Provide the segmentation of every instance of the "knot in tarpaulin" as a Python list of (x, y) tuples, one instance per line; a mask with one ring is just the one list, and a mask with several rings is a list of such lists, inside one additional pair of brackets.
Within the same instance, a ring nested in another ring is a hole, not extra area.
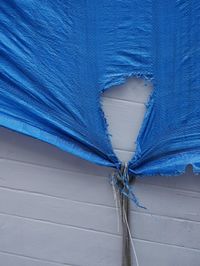
[(112, 174), (111, 179), (111, 184), (113, 185), (119, 190), (120, 194), (122, 194), (135, 203), (138, 207), (146, 209), (144, 206), (140, 205), (140, 204), (137, 198), (133, 192), (133, 187), (131, 186), (135, 180), (137, 178), (133, 175), (129, 175), (128, 163), (122, 163), (120, 168), (118, 169)]

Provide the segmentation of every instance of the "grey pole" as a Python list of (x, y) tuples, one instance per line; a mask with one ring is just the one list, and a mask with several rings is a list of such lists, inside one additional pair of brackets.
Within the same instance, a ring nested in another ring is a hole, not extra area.
[[(129, 224), (129, 199), (125, 195), (121, 193), (120, 196), (121, 211), (122, 229), (122, 266), (131, 266), (131, 255), (130, 242), (130, 238), (126, 222)], [(126, 217), (123, 216), (127, 215), (126, 216)]]
[[(131, 254), (130, 241), (130, 237), (128, 229), (129, 223), (129, 212), (130, 214), (129, 205), (129, 198), (122, 193), (119, 193), (120, 203), (121, 215), (122, 233), (122, 266), (131, 266)], [(122, 164), (121, 168), (121, 172), (122, 176), (127, 175), (127, 166), (126, 164)], [(123, 182), (122, 184), (121, 183), (122, 187), (124, 186)]]

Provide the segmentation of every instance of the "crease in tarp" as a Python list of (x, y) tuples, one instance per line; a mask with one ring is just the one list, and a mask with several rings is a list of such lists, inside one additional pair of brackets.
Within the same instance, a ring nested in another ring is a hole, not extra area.
[(0, 8), (0, 54), (1, 58), (0, 69), (0, 125), (52, 144), (68, 152), (94, 163), (119, 169), (122, 164), (115, 154), (112, 147), (105, 117), (101, 105), (100, 98), (102, 93), (115, 85), (123, 84), (131, 76), (139, 77), (149, 80), (153, 80), (154, 89), (147, 105), (147, 110), (136, 143), (136, 151), (128, 165), (128, 172), (132, 175), (142, 176), (147, 175), (175, 175), (183, 173), (187, 165), (191, 164), (195, 173), (200, 173), (199, 155), (200, 151), (200, 111), (199, 106), (200, 92), (199, 88), (200, 82), (200, 34), (199, 29), (200, 3), (191, 0), (175, 1), (148, 0), (144, 2), (136, 0), (100, 1), (95, 0), (81, 1), (51, 0), (44, 2), (42, 6), (39, 0), (31, 1), (15, 0), (2, 0)]

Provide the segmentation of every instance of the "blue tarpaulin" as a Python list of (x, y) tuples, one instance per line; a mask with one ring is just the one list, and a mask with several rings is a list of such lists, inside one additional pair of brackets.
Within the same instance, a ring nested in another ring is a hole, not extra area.
[(144, 1), (134, 0), (67, 0), (50, 0), (46, 1), (34, 0), (2, 0), (0, 6), (0, 125), (31, 136), (52, 144), (66, 151), (97, 164), (119, 168), (121, 163), (114, 153), (109, 137), (105, 118), (101, 109), (100, 98), (103, 92), (114, 85), (121, 84), (130, 76), (139, 76), (153, 81), (154, 89), (149, 101), (145, 117), (137, 141), (136, 152), (128, 166), (130, 172), (137, 175), (176, 174), (183, 172), (187, 164), (192, 164), (195, 172), (200, 172), (200, 51), (200, 2), (192, 0), (148, 0)]

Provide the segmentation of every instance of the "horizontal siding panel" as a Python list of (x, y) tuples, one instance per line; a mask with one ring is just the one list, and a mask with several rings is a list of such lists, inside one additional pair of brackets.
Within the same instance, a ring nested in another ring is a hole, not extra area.
[(136, 248), (139, 260), (139, 265), (142, 266), (199, 266), (200, 258), (200, 251), (191, 249), (177, 247), (175, 246), (155, 243), (144, 241), (137, 241), (136, 244)]
[(43, 142), (27, 136), (12, 131), (4, 128), (0, 128), (0, 158), (5, 158), (28, 163), (35, 164), (52, 168), (75, 171), (76, 172), (96, 174), (103, 175), (109, 171), (110, 169), (100, 166), (91, 163), (72, 155), (57, 148), (52, 145)]
[[(40, 221), (47, 221), (58, 224), (75, 227), (84, 228), (88, 230), (91, 230), (113, 234), (119, 234), (117, 226), (117, 212), (115, 208), (91, 204), (87, 204), (51, 197), (5, 189), (0, 188), (0, 213), (1, 213), (34, 219)], [(192, 248), (196, 248), (200, 249), (200, 244), (199, 240), (200, 236), (200, 222), (195, 222), (182, 219), (178, 219), (156, 215), (135, 212), (131, 212), (131, 226), (133, 229), (134, 238), (157, 242)]]
[(43, 221), (47, 221), (59, 224), (76, 227), (83, 228), (90, 230), (100, 231), (109, 233), (113, 234), (117, 234), (117, 217), (115, 208), (92, 204), (88, 204), (81, 202), (70, 201), (70, 200), (46, 196), (38, 194), (0, 188), (0, 213), (8, 214), (23, 217), (30, 218)]
[(112, 266), (116, 266), (120, 260), (120, 255), (118, 251), (120, 248), (120, 238), (117, 236), (113, 236), (106, 234), (83, 230), (66, 227), (45, 222), (39, 222), (28, 219), (24, 219), (7, 215), (0, 215), (0, 251), (9, 252), (21, 255), (33, 257), (54, 262), (66, 264), (79, 265), (90, 266), (103, 266), (107, 265)]
[[(188, 167), (186, 173), (183, 174), (178, 176), (152, 176), (138, 179), (138, 181), (142, 182), (142, 183), (160, 186), (164, 187), (181, 189), (194, 191), (199, 192), (200, 192), (200, 176), (192, 173), (192, 167)], [(127, 154), (123, 155), (126, 156), (126, 155)]]
[(73, 200), (101, 204), (106, 204), (109, 202), (113, 202), (112, 190), (109, 184), (108, 175), (104, 176), (97, 176), (90, 174), (86, 174), (77, 172), (58, 170), (60, 169), (51, 169), (47, 167), (43, 167), (37, 166), (1, 159), (0, 162), (1, 173), (0, 174), (0, 186), (5, 187), (12, 188), (45, 194), (52, 196)]
[(171, 217), (166, 217), (158, 215), (136, 213), (132, 213), (131, 218), (131, 225), (134, 238), (141, 239), (154, 242), (166, 244), (189, 248), (200, 249), (200, 222), (195, 222), (182, 219), (178, 219)]
[[(64, 198), (77, 201), (81, 201), (99, 205), (114, 206), (113, 194), (111, 186), (109, 185), (108, 176), (97, 176), (71, 172), (30, 165), (4, 160), (0, 160), (1, 173), (0, 174), (0, 186), (45, 194), (56, 197)], [(196, 192), (175, 189), (152, 185), (136, 182), (134, 190), (141, 203), (148, 208), (145, 212), (155, 214), (197, 221), (200, 221), (200, 194)], [(137, 208), (139, 212), (144, 212), (144, 210)], [(137, 207), (133, 206), (132, 205), (133, 210)]]
[[(5, 187), (24, 190), (46, 194), (52, 196), (74, 200), (109, 206), (114, 206), (113, 194), (111, 186), (109, 185), (108, 176), (96, 176), (59, 170), (36, 166), (32, 166), (4, 160), (0, 160), (1, 173), (0, 176), (0, 186)], [(196, 221), (200, 221), (200, 194), (197, 192), (162, 187), (136, 182), (134, 191), (140, 200), (141, 203), (148, 208), (145, 212), (179, 218), (187, 219)], [(144, 212), (144, 210), (137, 208), (137, 211)], [(132, 206), (133, 210), (137, 207)]]
[(109, 98), (105, 98), (103, 103), (103, 107), (108, 123), (108, 129), (111, 135), (112, 144), (115, 149), (119, 149), (126, 150), (131, 152), (135, 150), (135, 141), (137, 137), (145, 112), (146, 108), (144, 104), (141, 104), (129, 102), (122, 102), (124, 101)]
[(114, 151), (115, 153), (122, 162), (128, 162), (134, 155), (134, 151), (130, 152), (130, 151), (121, 150), (117, 149), (114, 149)]
[[(0, 252), (0, 262), (2, 266), (63, 266), (63, 264), (53, 262), (43, 261), (38, 259), (32, 258), (30, 258), (13, 254)], [(68, 264), (66, 264), (64, 265), (67, 266), (73, 266)]]
[(152, 90), (152, 85), (148, 80), (148, 82), (142, 79), (136, 78), (129, 78), (123, 85), (119, 86), (114, 86), (105, 92), (104, 91), (103, 97), (107, 97), (115, 99), (119, 99), (133, 102), (146, 103), (150, 94)]
[[(43, 223), (27, 219), (23, 219), (0, 214), (0, 231), (1, 235), (0, 242), (0, 249), (1, 251), (13, 253), (26, 256), (36, 257), (58, 263), (86, 266), (103, 266), (107, 265), (112, 266), (121, 266), (120, 257), (120, 237), (107, 235), (105, 234), (73, 229), (47, 223)], [(144, 266), (148, 265), (153, 266), (157, 265), (162, 266), (176, 265), (177, 266), (198, 266), (200, 259), (200, 251), (198, 250), (157, 243), (141, 240), (136, 240), (135, 244), (139, 260), (140, 266)]]
[[(196, 221), (200, 221), (200, 194), (196, 192), (188, 191), (184, 190), (174, 189), (145, 184), (137, 183), (135, 187), (135, 191), (142, 204), (148, 208), (145, 212), (155, 214), (159, 214), (165, 216), (183, 219), (191, 220)], [(145, 211), (139, 208), (138, 211), (143, 212)]]

